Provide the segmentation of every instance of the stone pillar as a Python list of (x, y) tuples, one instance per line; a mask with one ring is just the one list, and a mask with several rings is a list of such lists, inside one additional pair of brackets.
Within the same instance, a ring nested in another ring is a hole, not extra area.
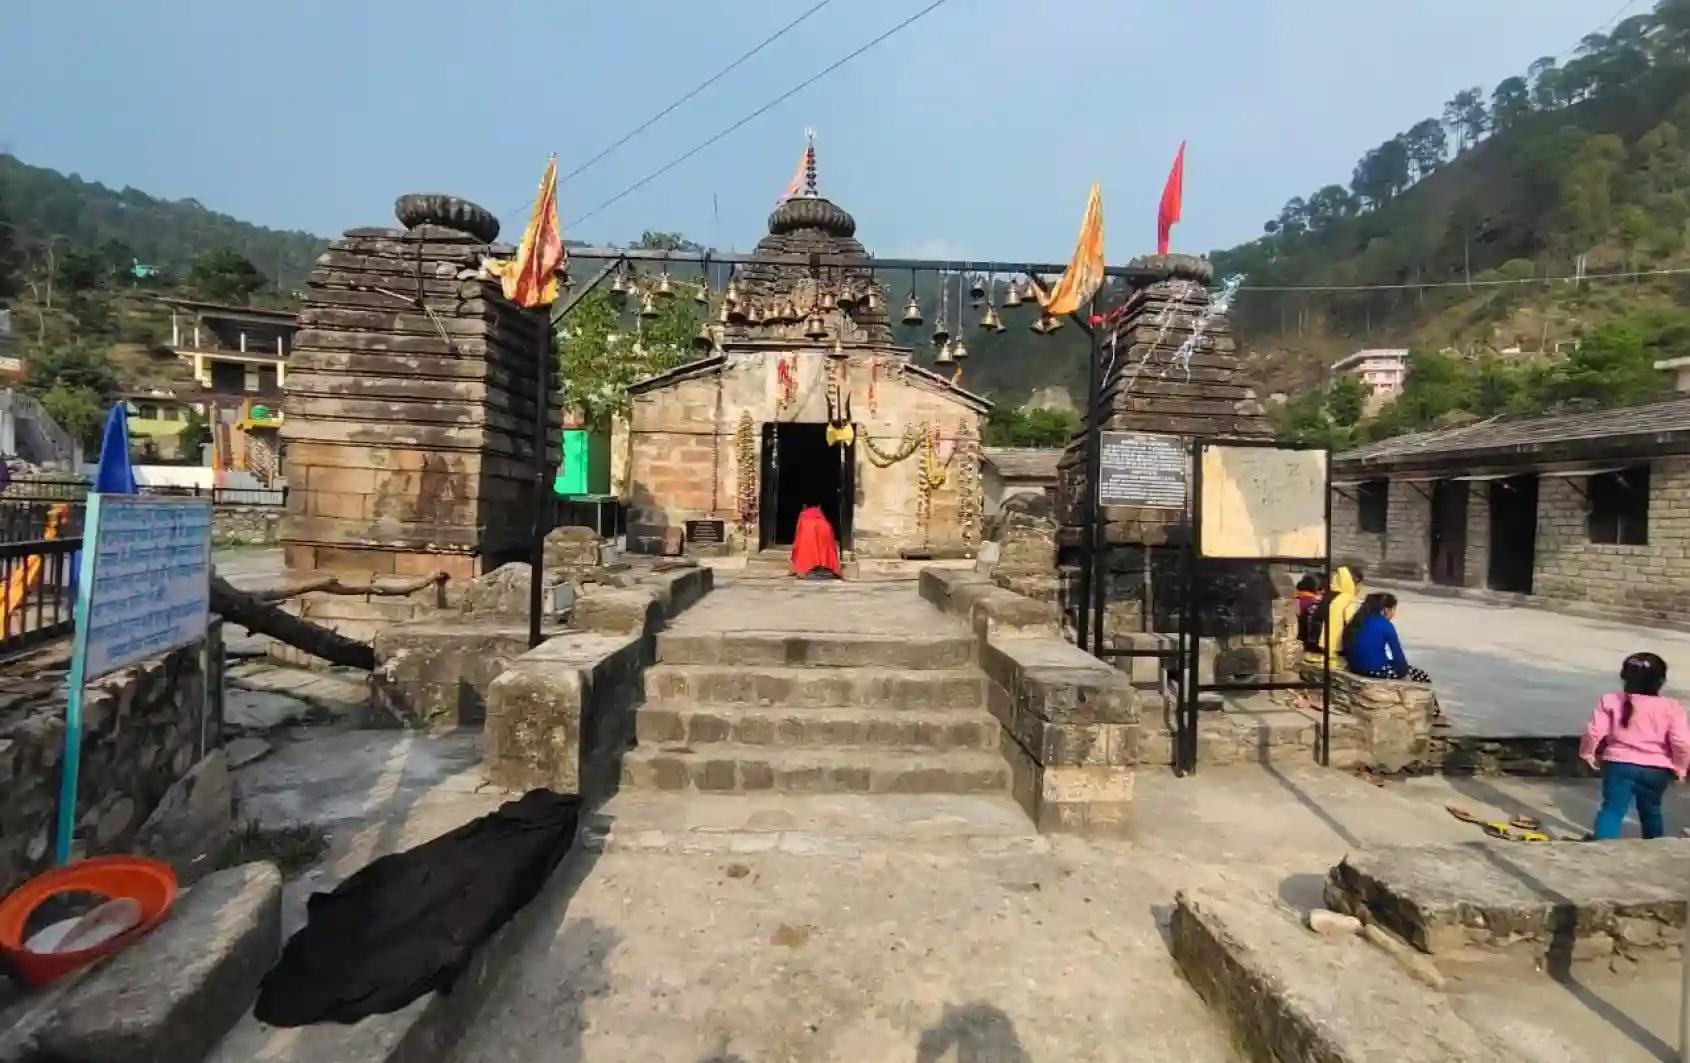
[(286, 384), (283, 434), (288, 446), (289, 503), (281, 534), (289, 567), (413, 575), (443, 571), (465, 579), (524, 555), (530, 532), (535, 359), (554, 357), (548, 318), (504, 300), (499, 284), (481, 271), (482, 260), (510, 250), (490, 243), (499, 227), (486, 210), (450, 197), (406, 196), (398, 204), (406, 229), (355, 228), (330, 245), (311, 273)]
[[(1143, 256), (1132, 264), (1153, 271), (1114, 313), (1105, 335), (1104, 362), (1109, 367), (1101, 389), (1102, 429), (1212, 438), (1261, 439), (1271, 436), (1270, 425), (1250, 386), (1237, 379), (1239, 361), (1226, 317), (1213, 310), (1207, 286), (1213, 278), (1209, 262), (1194, 255)], [(1111, 549), (1106, 572), (1105, 644), (1117, 648), (1128, 646), (1141, 631), (1174, 631), (1180, 591), (1179, 555), (1188, 538), (1180, 510), (1112, 505), (1104, 509), (1105, 537)], [(1294, 619), (1294, 601), (1268, 566), (1252, 563), (1210, 563), (1202, 592), (1205, 633), (1223, 639), (1222, 649), (1259, 644), (1261, 669), (1240, 667), (1240, 674), (1267, 674), (1273, 642)], [(1070, 446), (1059, 464), (1058, 557), (1069, 572), (1078, 571), (1086, 535), (1085, 508), (1089, 485), (1085, 436), (1081, 434)]]

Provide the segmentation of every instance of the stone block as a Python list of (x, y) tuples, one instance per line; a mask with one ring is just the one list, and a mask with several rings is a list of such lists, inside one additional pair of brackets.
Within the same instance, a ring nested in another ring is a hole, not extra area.
[(461, 613), (478, 617), (498, 617), (525, 620), (529, 617), (532, 576), (530, 566), (524, 562), (513, 562), (501, 566), (471, 581), (463, 591), (459, 606)]
[(572, 625), (584, 630), (605, 634), (629, 634), (650, 635), (662, 627), (664, 616), (663, 598), (658, 590), (642, 587), (627, 589), (593, 589), (577, 600), (571, 620)]
[(607, 790), (620, 771), (619, 756), (633, 734), (632, 712), (645, 659), (644, 637), (570, 633), (554, 637), (515, 659), (489, 686), (484, 734), (489, 778), (498, 785), (520, 790), (544, 786), (560, 792), (598, 794)]
[(374, 640), (377, 667), (371, 675), (372, 696), (358, 722), (368, 727), (405, 727), (442, 732), (481, 721), (485, 715), (488, 688), (509, 663), (529, 651), (527, 626), (487, 620), (448, 623), (429, 620), (382, 629)]
[(170, 863), (182, 884), (190, 884), (212, 866), (205, 858), (216, 852), (234, 826), (234, 793), (226, 754), (218, 749), (203, 758), (170, 788), (142, 825), (133, 844), (136, 852)]
[(38, 1052), (34, 1057), (94, 1063), (171, 1063), (202, 1059), (252, 1004), (260, 980), (278, 955), (281, 935), (281, 876), (272, 865), (260, 863), (214, 872), (179, 899), (168, 921), (73, 984), (55, 1004), (37, 1034)]

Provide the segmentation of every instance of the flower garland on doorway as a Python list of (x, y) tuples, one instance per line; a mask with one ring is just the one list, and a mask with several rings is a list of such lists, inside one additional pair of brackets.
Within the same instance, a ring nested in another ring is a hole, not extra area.
[(979, 480), (979, 445), (968, 423), (965, 419), (958, 426), (958, 448), (961, 452), (961, 461), (957, 471), (957, 479), (959, 522), (963, 546), (971, 550), (975, 544), (980, 509)]
[(742, 411), (737, 428), (735, 441), (738, 470), (737, 496), (738, 506), (738, 519), (742, 534), (749, 538), (758, 516), (758, 462), (755, 425), (749, 411)]
[(864, 444), (871, 464), (878, 468), (885, 469), (910, 457), (921, 444), (925, 434), (925, 426), (912, 426), (906, 425), (903, 431), (901, 441), (897, 449), (889, 453), (878, 448), (866, 430), (858, 425), (857, 436)]
[(783, 409), (792, 405), (796, 401), (798, 385), (796, 367), (796, 355), (780, 355), (777, 364), (777, 398), (778, 406)]

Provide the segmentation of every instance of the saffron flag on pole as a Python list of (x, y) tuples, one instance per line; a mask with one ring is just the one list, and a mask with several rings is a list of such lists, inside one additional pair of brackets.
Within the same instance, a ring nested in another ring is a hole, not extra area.
[(805, 191), (808, 183), (810, 195), (815, 193), (814, 183), (815, 165), (814, 130), (806, 129), (806, 146), (799, 159), (792, 179), (777, 201), (777, 207)]
[(486, 269), (501, 279), (504, 297), (522, 306), (531, 308), (551, 304), (557, 297), (559, 288), (557, 274), (565, 265), (565, 256), (556, 209), (556, 160), (554, 156), (549, 159), (543, 175), (534, 207), (515, 257), (509, 260), (486, 260)]
[(1158, 212), (1158, 230), (1157, 246), (1158, 254), (1169, 253), (1171, 232), (1174, 225), (1181, 220), (1183, 201), (1183, 178), (1186, 144), (1182, 141), (1163, 191)]
[(1040, 303), (1046, 313), (1056, 317), (1073, 313), (1097, 291), (1102, 282), (1105, 263), (1104, 250), (1104, 234), (1100, 184), (1094, 183), (1091, 188), (1087, 206), (1074, 253), (1070, 263), (1057, 284), (1047, 293), (1034, 281)]

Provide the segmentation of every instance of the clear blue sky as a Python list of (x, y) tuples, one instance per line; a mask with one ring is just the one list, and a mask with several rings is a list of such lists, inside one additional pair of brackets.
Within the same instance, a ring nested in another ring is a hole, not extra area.
[[(823, 192), (856, 214), (862, 239), (877, 254), (1060, 259), (1070, 250), (1089, 182), (1102, 180), (1110, 261), (1123, 261), (1153, 244), (1155, 204), (1177, 143), (1190, 140), (1185, 212), (1175, 249), (1206, 250), (1253, 238), (1287, 198), (1348, 177), (1359, 154), (1427, 115), (1465, 85), (1491, 87), (1541, 55), (1563, 53), (1613, 15), (1621, 0), (950, 0), (934, 12), (567, 235), (590, 241), (628, 241), (645, 228), (679, 230), (702, 242), (748, 250), (792, 170), (806, 125), (817, 129)], [(815, 0), (261, 0), (8, 0), (0, 6), (0, 150), (97, 181), (200, 202), (248, 221), (332, 235), (349, 226), (392, 223), (391, 200), (406, 190), (464, 194), (502, 215), (513, 239), (548, 150), (566, 172), (809, 6)], [(560, 191), (565, 223), (924, 5), (928, 0), (834, 0), (799, 28)]]

